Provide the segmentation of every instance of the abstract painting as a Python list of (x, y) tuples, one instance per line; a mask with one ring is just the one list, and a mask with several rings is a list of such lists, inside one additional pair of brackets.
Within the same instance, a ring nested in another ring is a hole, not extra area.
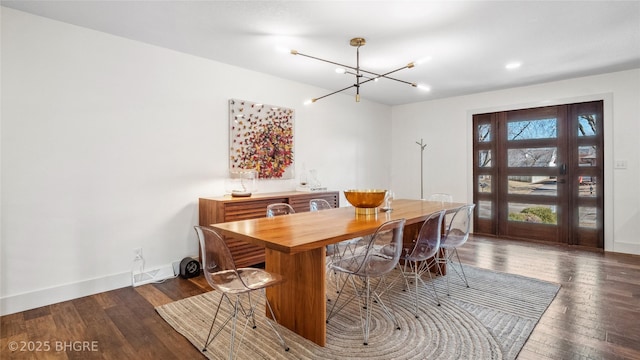
[(230, 171), (247, 170), (256, 170), (259, 179), (293, 179), (294, 149), (294, 123), (295, 113), (293, 109), (241, 100), (231, 99), (229, 103), (230, 125)]

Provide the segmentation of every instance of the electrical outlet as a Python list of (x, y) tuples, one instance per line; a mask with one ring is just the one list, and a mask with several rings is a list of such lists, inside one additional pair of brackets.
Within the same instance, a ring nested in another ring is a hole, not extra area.
[(134, 255), (134, 259), (142, 259), (142, 248), (140, 247), (138, 248), (134, 248), (133, 251)]
[(627, 164), (628, 164), (627, 160), (615, 160), (614, 167), (616, 169), (627, 169)]

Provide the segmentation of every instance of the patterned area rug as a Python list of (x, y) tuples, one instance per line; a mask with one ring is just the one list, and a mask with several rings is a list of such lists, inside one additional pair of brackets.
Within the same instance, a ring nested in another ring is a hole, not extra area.
[[(431, 289), (421, 297), (419, 319), (414, 316), (414, 293), (403, 291), (404, 281), (396, 281), (390, 292), (393, 296), (395, 312), (402, 329), (398, 330), (377, 304), (374, 308), (368, 345), (363, 345), (358, 302), (353, 301), (332, 318), (327, 325), (327, 344), (323, 348), (280, 326), (277, 327), (290, 348), (290, 352), (285, 352), (268, 325), (262, 310), (257, 314), (258, 328), (246, 327), (246, 334), (238, 353), (238, 359), (450, 359), (515, 359), (540, 318), (554, 298), (559, 289), (559, 285), (524, 277), (465, 266), (464, 269), (471, 288), (464, 287), (460, 279), (451, 274), (451, 294), (447, 297), (444, 279), (435, 280), (442, 306), (436, 306)], [(206, 338), (219, 297), (215, 291), (156, 307), (159, 315), (200, 350)], [(203, 354), (211, 359), (228, 359), (228, 346), (230, 338), (229, 323)], [(329, 280), (328, 294), (334, 294), (335, 290)], [(229, 314), (230, 308), (223, 303), (224, 314)]]

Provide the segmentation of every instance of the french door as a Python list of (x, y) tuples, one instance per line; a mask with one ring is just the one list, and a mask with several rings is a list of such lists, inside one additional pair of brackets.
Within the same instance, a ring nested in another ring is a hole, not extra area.
[(590, 102), (474, 115), (473, 119), (474, 153), (474, 202), (478, 205), (474, 217), (474, 232), (513, 238), (545, 241), (600, 248), (604, 247), (603, 214), (604, 197), (603, 176), (603, 101)]

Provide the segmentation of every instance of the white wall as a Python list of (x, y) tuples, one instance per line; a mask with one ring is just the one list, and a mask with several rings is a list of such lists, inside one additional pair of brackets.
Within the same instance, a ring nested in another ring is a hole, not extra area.
[[(327, 91), (177, 52), (30, 15), (2, 7), (1, 134), (0, 315), (129, 285), (133, 247), (142, 247), (149, 268), (161, 266), (197, 253), (197, 242), (192, 226), (197, 223), (197, 197), (222, 195), (227, 171), (228, 99), (235, 98), (289, 107), (296, 109), (296, 168), (317, 169), (323, 185), (335, 190), (357, 187), (390, 188), (400, 197), (419, 197), (420, 138), (428, 144), (425, 153), (425, 193), (448, 192), (462, 200), (471, 200), (471, 117), (473, 113), (605, 98), (606, 206), (606, 250), (640, 254), (640, 196), (639, 191), (640, 139), (640, 70), (400, 106), (392, 108), (365, 101), (356, 105), (351, 96), (335, 95), (310, 106), (302, 106), (302, 100)], [(260, 182), (260, 193), (293, 189), (293, 181)], [(613, 170), (613, 158), (628, 160), (627, 170)]]
[[(223, 195), (228, 161), (228, 99), (235, 98), (295, 108), (295, 159), (297, 169), (317, 169), (322, 185), (336, 191), (356, 187), (387, 188), (390, 183), (390, 154), (383, 145), (391, 142), (391, 107), (368, 102), (355, 103), (352, 96), (338, 94), (306, 107), (303, 100), (328, 91), (126, 39), (8, 9), (2, 8), (1, 216), (0, 275), (0, 314), (6, 314), (129, 285), (134, 247), (142, 247), (147, 268), (162, 266), (197, 253), (197, 241), (193, 227), (197, 222), (199, 197)], [(294, 189), (294, 181), (260, 182), (259, 193)]]
[[(428, 144), (424, 154), (424, 194), (444, 192), (453, 194), (455, 199), (472, 202), (472, 115), (479, 113), (604, 99), (605, 173), (605, 250), (610, 251), (640, 254), (640, 159), (640, 69), (531, 86), (418, 103), (394, 107), (392, 111), (393, 142), (392, 157), (392, 187), (399, 196), (420, 198), (420, 149), (415, 143), (422, 138)], [(625, 169), (613, 169), (614, 160), (626, 160), (629, 166)]]

